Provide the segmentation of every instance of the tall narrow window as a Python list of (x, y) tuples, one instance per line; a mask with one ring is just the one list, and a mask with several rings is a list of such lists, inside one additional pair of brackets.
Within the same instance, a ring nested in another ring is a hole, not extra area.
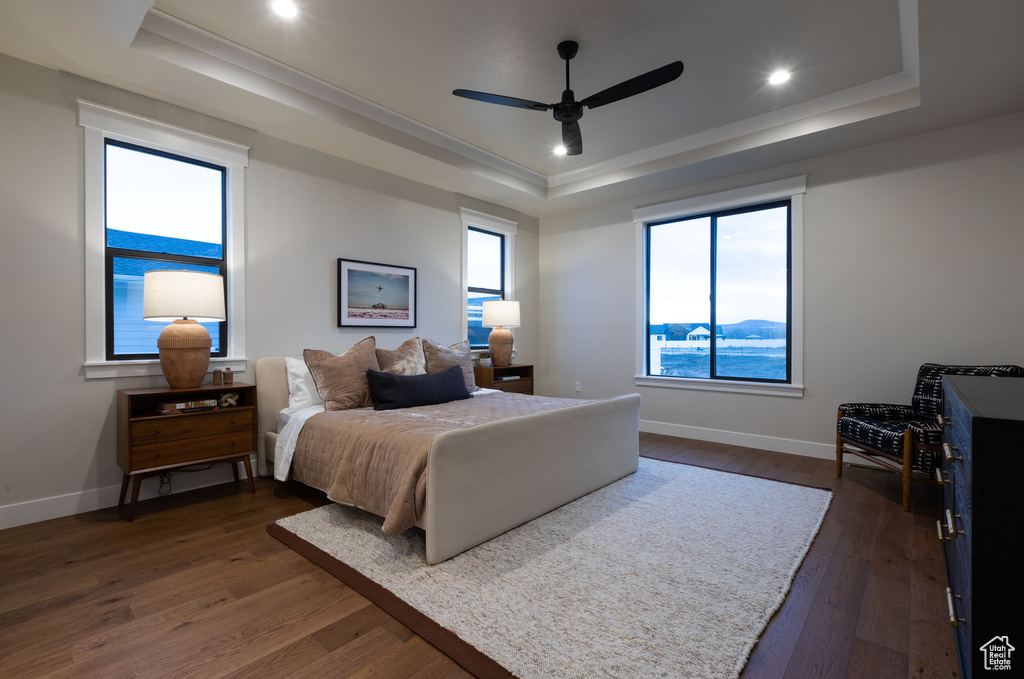
[(155, 342), (165, 323), (142, 320), (143, 274), (150, 269), (194, 270), (220, 274), (225, 282), (226, 322), (205, 324), (212, 338), (211, 367), (245, 370), (245, 174), (249, 148), (243, 145), (121, 111), (79, 100), (78, 121), (84, 133), (85, 263), (85, 375), (88, 379), (162, 375)]
[(482, 306), (484, 301), (505, 299), (505, 235), (473, 227), (469, 227), (467, 235), (467, 333), (472, 348), (487, 347), (487, 339), (491, 329), (482, 327)]
[[(149, 322), (142, 319), (143, 276), (146, 271), (171, 269), (205, 271), (226, 276), (225, 255), (225, 168), (219, 166), (126, 143), (107, 140), (105, 151), (106, 260), (107, 360), (150, 358), (158, 355), (156, 341), (165, 324)], [(225, 356), (227, 322), (204, 324), (212, 338), (211, 356)]]

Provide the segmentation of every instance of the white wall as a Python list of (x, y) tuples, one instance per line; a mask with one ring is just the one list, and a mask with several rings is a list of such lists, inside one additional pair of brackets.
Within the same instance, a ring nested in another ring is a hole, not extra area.
[[(251, 146), (246, 198), (247, 350), (250, 359), (263, 355), (300, 353), (306, 347), (341, 352), (371, 333), (388, 349), (415, 335), (450, 344), (466, 338), (461, 318), (462, 228), (458, 208), (466, 207), (520, 221), (517, 240), (517, 297), (523, 302), (524, 326), (517, 330), (516, 350), (523, 362), (536, 360), (539, 224), (538, 219), (389, 175), (174, 106), (0, 55), (0, 271), (3, 275), (0, 338), (0, 528), (116, 504), (122, 474), (116, 463), (116, 389), (166, 384), (161, 378), (85, 379), (81, 367), (84, 360), (84, 246), (82, 129), (76, 123), (77, 97)], [(414, 329), (338, 328), (336, 318), (336, 261), (339, 257), (416, 267), (418, 276), (418, 327)], [(174, 490), (231, 479), (227, 464), (207, 473), (175, 476)], [(143, 497), (155, 494), (156, 478), (143, 481)], [(237, 379), (252, 381), (251, 369)]]
[[(1024, 113), (774, 168), (769, 171), (622, 200), (541, 220), (541, 288), (546, 292), (541, 318), (540, 387), (546, 394), (571, 396), (573, 382), (581, 381), (583, 398), (638, 390), (643, 396), (641, 415), (644, 430), (827, 457), (833, 455), (836, 408), (843, 401), (909, 402), (917, 369), (921, 363), (1024, 363), (1024, 120)], [(804, 397), (796, 398), (638, 387), (633, 384), (636, 336), (636, 238), (631, 212), (634, 208), (805, 174), (808, 188), (804, 203)]]
[[(1020, 295), (1024, 254), (1024, 113), (734, 178), (622, 200), (542, 220), (520, 215), (517, 242), (517, 297), (523, 302), (524, 326), (516, 330), (519, 361), (537, 363), (538, 391), (573, 397), (572, 382), (581, 381), (583, 398), (640, 390), (645, 428), (812, 454), (828, 454), (837, 403), (849, 400), (907, 401), (920, 362), (1024, 362), (1024, 304)], [(454, 343), (461, 335), (461, 229), (458, 210), (463, 206), (515, 220), (515, 213), (398, 178), (141, 96), (0, 55), (0, 272), (3, 292), (0, 301), (0, 527), (116, 504), (121, 475), (115, 460), (115, 390), (163, 383), (161, 379), (84, 379), (82, 130), (75, 122), (77, 97), (252, 146), (247, 196), (247, 346), (249, 357), (320, 348), (339, 352), (371, 333), (387, 348), (414, 334)], [(632, 208), (796, 175), (808, 174), (805, 208), (805, 397), (795, 399), (633, 387), (636, 266)], [(335, 267), (338, 256), (418, 267), (420, 322), (415, 331), (338, 329), (335, 318)], [(174, 489), (231, 478), (224, 468), (176, 479)], [(144, 494), (152, 494), (156, 480), (144, 482)]]

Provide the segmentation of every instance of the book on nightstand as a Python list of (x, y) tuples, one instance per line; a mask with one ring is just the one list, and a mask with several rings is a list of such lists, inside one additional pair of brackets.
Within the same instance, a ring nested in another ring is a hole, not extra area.
[(161, 402), (157, 404), (156, 410), (158, 414), (170, 414), (200, 412), (217, 409), (219, 407), (217, 399), (202, 399), (198, 400), (177, 402)]

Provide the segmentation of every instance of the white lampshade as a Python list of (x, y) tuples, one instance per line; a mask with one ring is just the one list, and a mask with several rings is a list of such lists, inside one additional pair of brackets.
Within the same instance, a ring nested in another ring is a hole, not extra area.
[(157, 270), (144, 273), (143, 319), (147, 320), (168, 322), (177, 319), (188, 318), (200, 322), (225, 321), (224, 285), (222, 276), (204, 272), (181, 270)]
[(482, 326), (494, 328), (497, 327), (520, 327), (520, 309), (518, 301), (498, 300), (496, 301), (485, 301), (482, 305), (483, 309)]

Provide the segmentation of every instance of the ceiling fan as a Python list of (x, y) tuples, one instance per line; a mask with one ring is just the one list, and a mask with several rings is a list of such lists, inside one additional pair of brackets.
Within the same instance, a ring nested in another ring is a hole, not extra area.
[(563, 41), (557, 45), (558, 54), (566, 63), (566, 86), (560, 102), (549, 104), (518, 98), (463, 89), (453, 90), (454, 95), (484, 102), (539, 111), (553, 110), (553, 117), (562, 123), (563, 144), (567, 155), (579, 155), (582, 151), (582, 139), (578, 120), (583, 116), (583, 106), (591, 109), (624, 99), (671, 82), (680, 76), (684, 67), (680, 60), (622, 82), (577, 102), (570, 87), (569, 72), (569, 62), (578, 52), (578, 43), (574, 41)]

